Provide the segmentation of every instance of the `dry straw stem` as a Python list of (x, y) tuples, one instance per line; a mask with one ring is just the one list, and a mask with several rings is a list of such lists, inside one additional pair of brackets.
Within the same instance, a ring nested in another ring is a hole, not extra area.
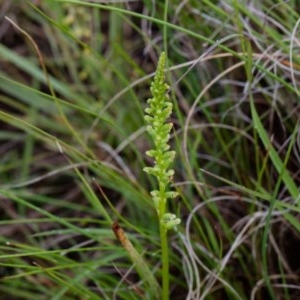
[(149, 268), (148, 266), (141, 256), (134, 247), (131, 242), (128, 238), (125, 232), (120, 226), (117, 222), (113, 222), (112, 229), (116, 237), (122, 245), (129, 255), (132, 261), (135, 265), (136, 269), (140, 276), (148, 287), (147, 289), (148, 293), (157, 299), (159, 299), (160, 298), (161, 290), (159, 285)]

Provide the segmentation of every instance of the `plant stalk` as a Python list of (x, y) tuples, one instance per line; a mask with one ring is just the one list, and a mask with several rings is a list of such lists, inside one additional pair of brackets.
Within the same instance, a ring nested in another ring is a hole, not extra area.
[(161, 249), (162, 273), (162, 299), (165, 300), (169, 300), (169, 253), (167, 237), (167, 231), (163, 223), (161, 221), (160, 223), (160, 229)]

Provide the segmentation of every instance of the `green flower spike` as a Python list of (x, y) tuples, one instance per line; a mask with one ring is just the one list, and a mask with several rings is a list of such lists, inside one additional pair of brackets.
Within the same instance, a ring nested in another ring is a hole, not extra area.
[(147, 129), (153, 140), (155, 148), (146, 152), (148, 156), (154, 159), (154, 166), (144, 168), (144, 171), (156, 177), (158, 182), (158, 189), (151, 192), (152, 197), (160, 220), (164, 226), (166, 230), (170, 229), (179, 224), (180, 220), (174, 215), (166, 212), (166, 205), (167, 199), (176, 197), (177, 193), (173, 191), (168, 191), (168, 186), (172, 179), (175, 171), (169, 168), (175, 157), (175, 151), (169, 151), (170, 147), (168, 143), (170, 138), (170, 134), (173, 124), (171, 123), (167, 123), (167, 119), (171, 116), (173, 106), (169, 99), (167, 92), (169, 87), (165, 82), (165, 74), (164, 72), (166, 56), (164, 52), (163, 52), (160, 57), (154, 79), (151, 84), (150, 90), (153, 97), (148, 100), (149, 107), (145, 109), (145, 119), (148, 124)]

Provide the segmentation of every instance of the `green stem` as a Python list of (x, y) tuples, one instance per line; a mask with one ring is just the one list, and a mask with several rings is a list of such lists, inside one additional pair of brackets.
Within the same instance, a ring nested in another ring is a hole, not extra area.
[(160, 230), (161, 248), (162, 254), (161, 252), (162, 270), (162, 300), (169, 300), (169, 254), (167, 236), (167, 231), (163, 223), (163, 222), (160, 221)]

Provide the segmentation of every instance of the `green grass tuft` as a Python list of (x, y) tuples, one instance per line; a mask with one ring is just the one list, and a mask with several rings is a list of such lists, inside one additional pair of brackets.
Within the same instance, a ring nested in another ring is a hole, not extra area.
[[(0, 172), (0, 290), (2, 299), (160, 299), (162, 290), (164, 299), (298, 299), (298, 250), (300, 228), (299, 215), (299, 85), (300, 55), (296, 44), (299, 25), (299, 9), (296, 1), (179, 1), (95, 1), (73, 0), (15, 1), (5, 0), (0, 3), (0, 152), (1, 157)], [(111, 228), (116, 223), (126, 234), (127, 245), (119, 242)], [(166, 230), (175, 223), (176, 230)]]

